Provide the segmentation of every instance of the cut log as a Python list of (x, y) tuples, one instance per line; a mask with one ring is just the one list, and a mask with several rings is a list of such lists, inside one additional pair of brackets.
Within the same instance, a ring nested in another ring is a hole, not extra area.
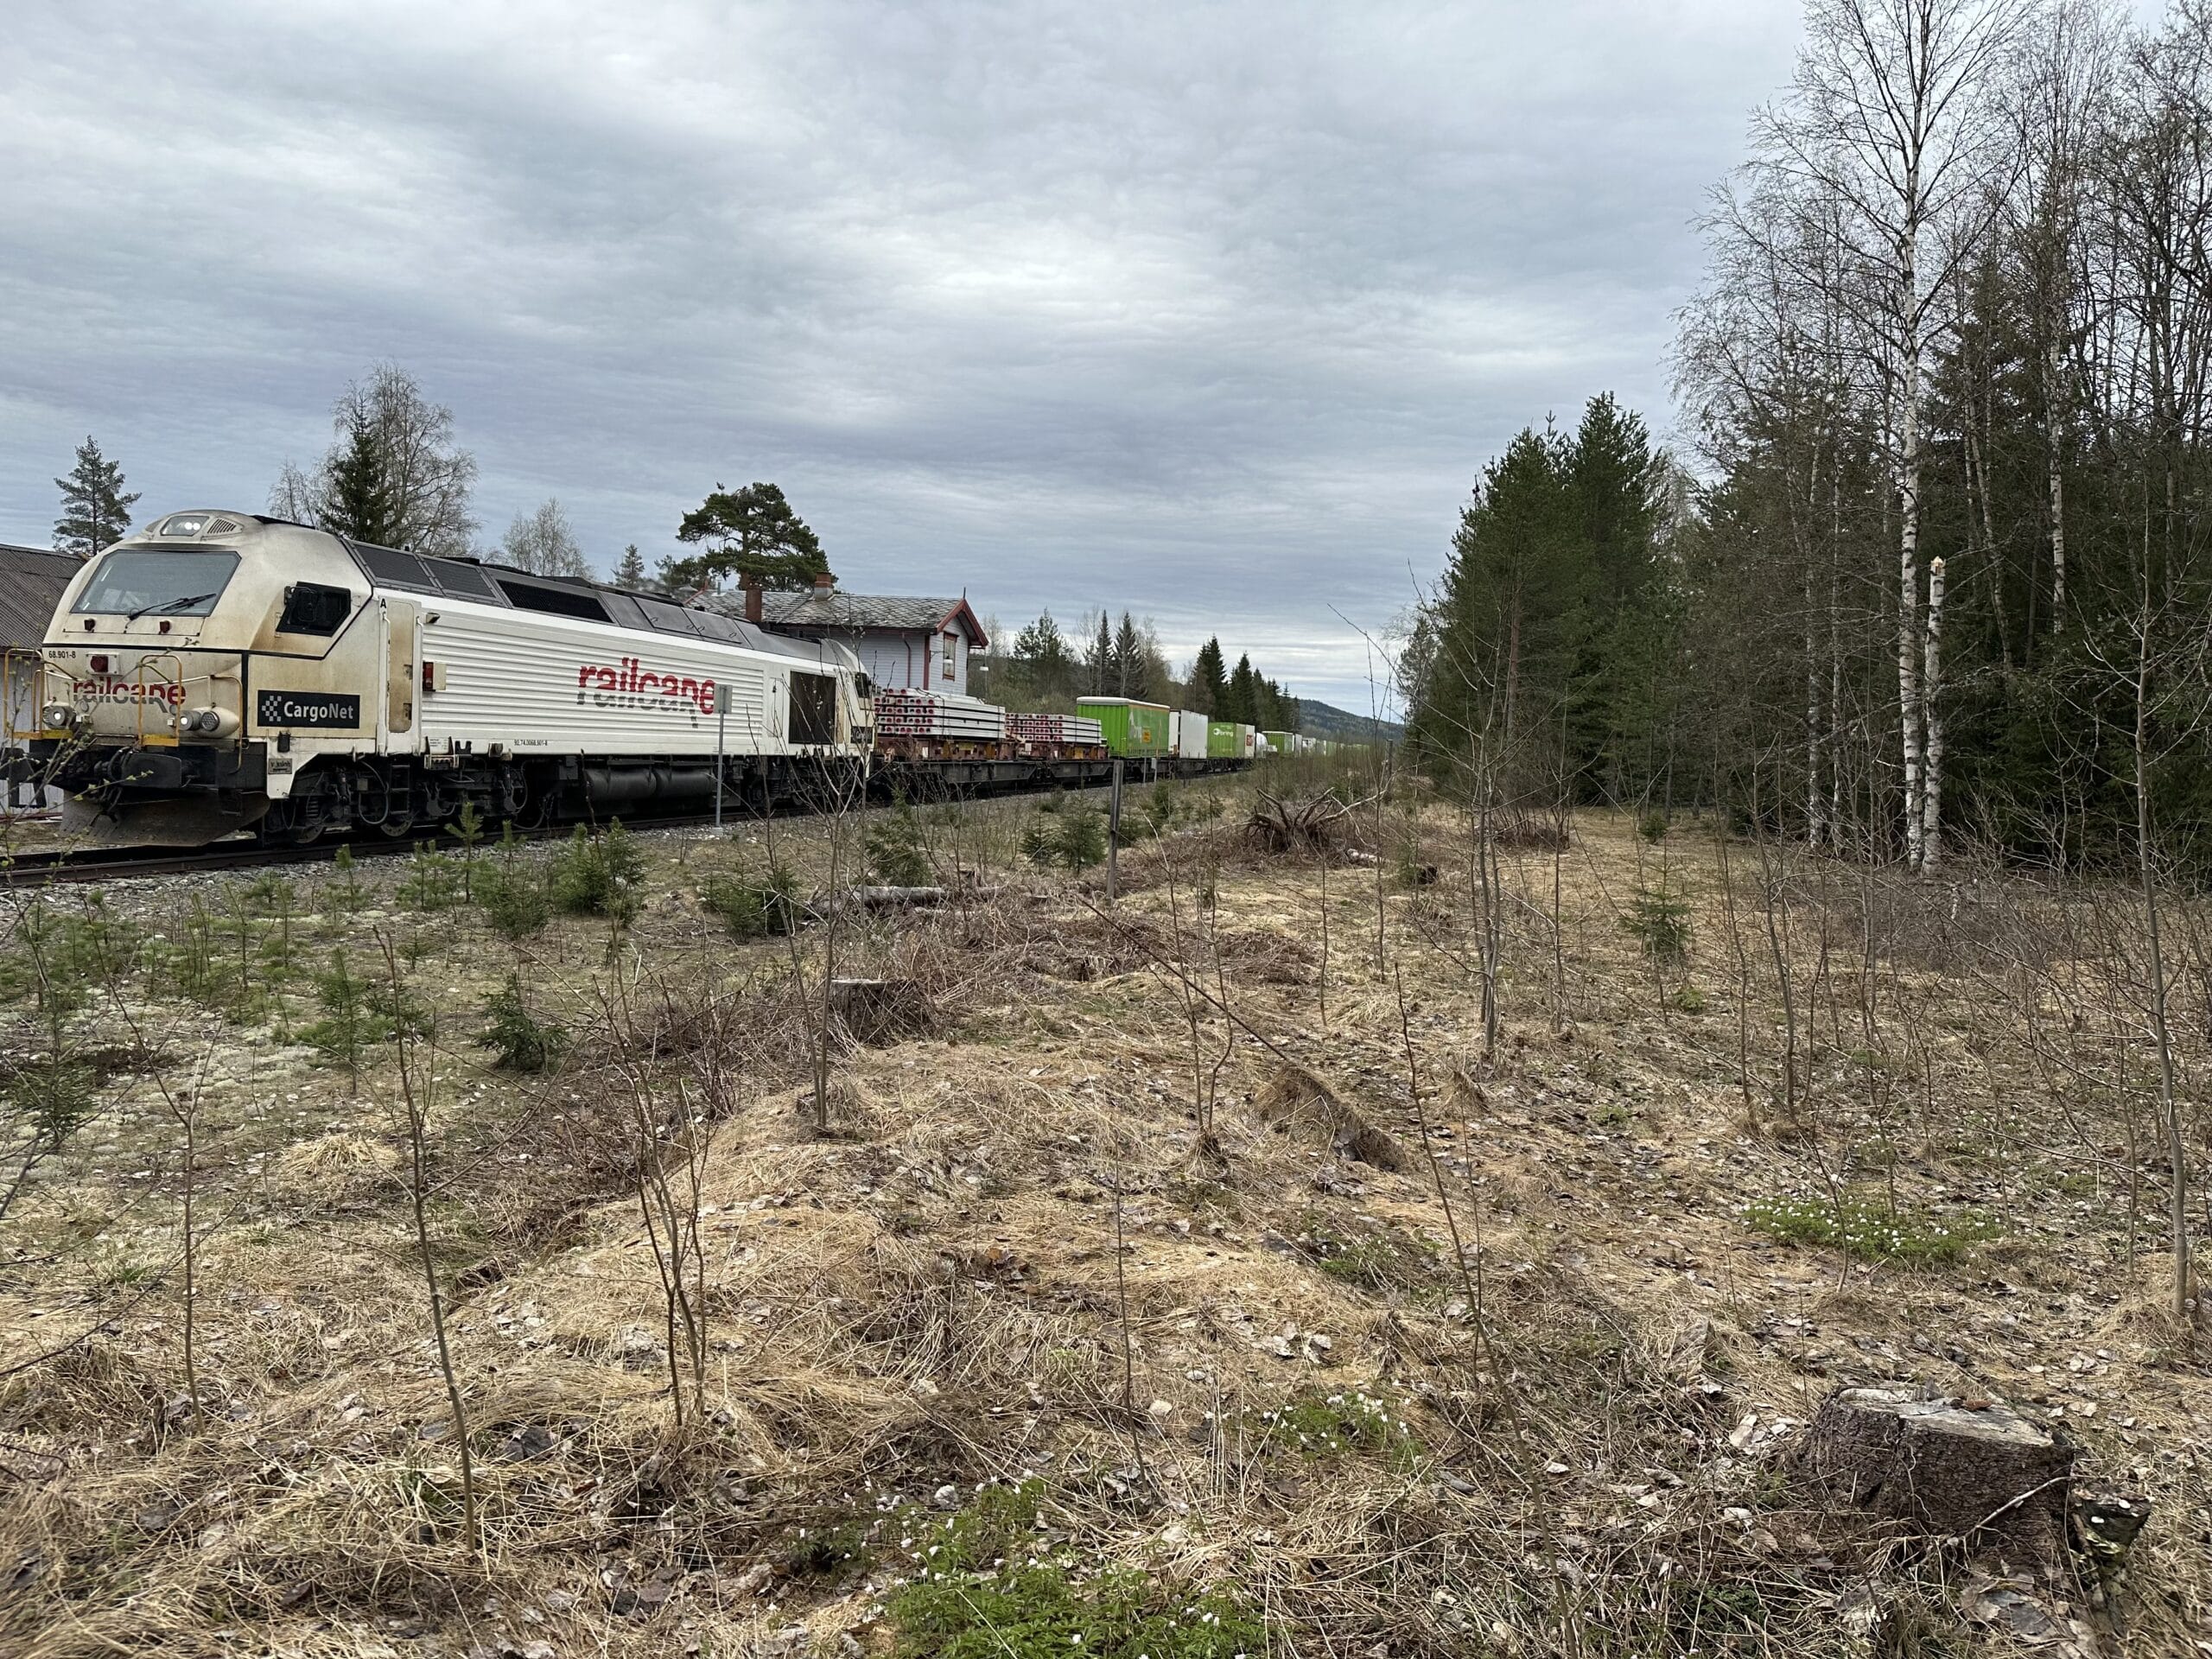
[(886, 1043), (929, 1028), (933, 1013), (927, 993), (918, 982), (909, 979), (837, 978), (830, 982), (830, 1011), (858, 1042), (869, 1045)]
[(1800, 1452), (1800, 1464), (1836, 1501), (1902, 1521), (1934, 1535), (1963, 1538), (1977, 1547), (2011, 1547), (2045, 1567), (2056, 1562), (2064, 1546), (2073, 1447), (1996, 1402), (1977, 1400), (1973, 1406), (1916, 1399), (1897, 1391), (1864, 1388), (1840, 1390), (1820, 1407)]
[(817, 914), (825, 914), (838, 904), (868, 909), (920, 908), (939, 906), (957, 899), (975, 900), (994, 899), (1004, 890), (999, 887), (925, 886), (861, 886), (846, 889), (840, 901), (827, 893), (816, 895), (808, 906)]
[(853, 900), (867, 907), (934, 906), (945, 903), (949, 896), (947, 889), (941, 886), (899, 887), (868, 886), (851, 888), (849, 894)]

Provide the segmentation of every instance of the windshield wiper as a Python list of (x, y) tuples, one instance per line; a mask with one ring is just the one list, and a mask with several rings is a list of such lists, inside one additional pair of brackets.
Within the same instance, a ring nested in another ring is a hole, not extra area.
[(143, 607), (127, 614), (126, 621), (148, 614), (157, 614), (179, 609), (214, 599), (218, 596), (216, 593), (212, 592), (175, 598)]

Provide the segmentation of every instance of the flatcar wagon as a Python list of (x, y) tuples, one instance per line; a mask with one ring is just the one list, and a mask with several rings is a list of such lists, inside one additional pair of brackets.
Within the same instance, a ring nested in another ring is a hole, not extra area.
[(584, 581), (552, 578), (466, 559), (423, 557), (248, 512), (170, 512), (89, 563), (64, 594), (39, 656), (31, 762), (70, 793), (70, 819), (106, 842), (192, 846), (246, 829), (287, 842), (364, 830), (397, 836), (453, 818), (472, 802), (486, 817), (536, 823), (695, 804), (723, 786), (765, 809), (791, 797), (864, 787), (873, 739), (869, 684), (845, 645), (776, 637), (747, 622)]

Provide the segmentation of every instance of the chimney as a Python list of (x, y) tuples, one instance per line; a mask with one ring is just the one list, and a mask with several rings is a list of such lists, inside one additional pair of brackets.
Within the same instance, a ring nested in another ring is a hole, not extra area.
[(744, 617), (746, 621), (755, 626), (762, 625), (764, 619), (764, 589), (757, 581), (745, 582), (742, 588), (744, 601)]
[(834, 591), (836, 583), (834, 575), (826, 569), (817, 574), (814, 579), (814, 592), (817, 597), (825, 596)]

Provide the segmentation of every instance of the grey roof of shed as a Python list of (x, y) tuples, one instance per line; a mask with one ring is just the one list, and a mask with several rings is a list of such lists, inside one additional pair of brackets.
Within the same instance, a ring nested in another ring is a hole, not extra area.
[(0, 648), (35, 647), (42, 642), (63, 591), (82, 564), (73, 554), (0, 543)]
[[(972, 647), (987, 648), (988, 638), (965, 599), (909, 596), (876, 596), (809, 590), (797, 593), (767, 593), (764, 596), (764, 617), (767, 626), (806, 632), (937, 632), (957, 618), (969, 635)], [(742, 594), (717, 595), (720, 603), (742, 608)]]

